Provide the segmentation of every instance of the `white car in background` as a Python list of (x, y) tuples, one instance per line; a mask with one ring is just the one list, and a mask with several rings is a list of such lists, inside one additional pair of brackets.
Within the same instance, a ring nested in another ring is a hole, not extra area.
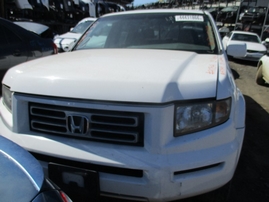
[(97, 18), (89, 17), (87, 17), (78, 22), (76, 26), (75, 27), (70, 29), (70, 31), (61, 35), (55, 36), (54, 41), (54, 42), (58, 48), (58, 50), (59, 52), (68, 51), (76, 42), (88, 27), (89, 26), (95, 21), (96, 21)]
[(269, 58), (268, 54), (266, 55), (264, 55), (259, 61), (257, 67), (256, 79), (256, 83), (260, 85), (269, 84)]
[[(85, 194), (97, 188), (101, 195), (133, 200), (161, 202), (177, 200), (212, 191), (226, 184), (232, 179), (239, 159), (245, 133), (245, 100), (240, 90), (236, 87), (226, 54), (214, 20), (208, 12), (200, 10), (156, 9), (147, 9), (106, 14), (100, 17), (84, 34), (70, 52), (25, 63), (10, 69), (2, 80), (3, 95), (0, 105), (0, 134), (29, 150), (42, 164), (52, 180), (58, 180), (60, 187), (68, 186), (73, 190), (77, 184), (80, 191)], [(232, 44), (227, 47), (227, 53), (237, 52), (238, 56), (245, 54), (244, 44)], [(91, 171), (93, 180), (83, 173)], [(212, 201), (218, 201), (217, 195)], [(243, 51), (237, 51), (241, 46)]]
[(228, 55), (234, 58), (245, 60), (254, 61), (258, 61), (262, 56), (266, 54), (266, 49), (265, 45), (263, 45), (261, 40), (259, 36), (255, 33), (243, 31), (232, 31), (225, 36), (224, 36), (222, 40), (225, 51), (227, 47), (227, 46), (231, 44), (245, 43), (247, 51), (245, 56), (241, 57), (239, 57), (235, 55)]

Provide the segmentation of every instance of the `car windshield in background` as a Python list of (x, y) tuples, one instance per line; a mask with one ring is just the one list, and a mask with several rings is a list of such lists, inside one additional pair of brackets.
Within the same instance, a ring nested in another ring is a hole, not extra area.
[(87, 29), (89, 25), (90, 25), (95, 21), (85, 21), (83, 22), (82, 22), (76, 25), (70, 32), (77, 33), (81, 33), (81, 34)]
[(152, 13), (148, 14), (128, 14), (113, 16), (105, 16), (96, 21), (84, 35), (80, 40), (74, 50), (102, 48), (122, 48), (145, 49), (155, 49), (178, 50), (191, 51), (199, 53), (217, 53), (218, 49), (210, 21), (206, 15), (169, 13), (155, 14), (157, 13)]
[(233, 35), (231, 40), (242, 41), (244, 41), (256, 43), (261, 43), (261, 42), (258, 37), (254, 35), (242, 34), (235, 34)]

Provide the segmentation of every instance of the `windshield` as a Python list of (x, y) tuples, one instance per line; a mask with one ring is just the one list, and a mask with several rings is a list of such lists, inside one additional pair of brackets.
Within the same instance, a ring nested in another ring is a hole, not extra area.
[(88, 20), (83, 22), (82, 22), (76, 25), (70, 32), (75, 33), (80, 33), (82, 34), (89, 26), (90, 25), (95, 21), (91, 20)]
[(168, 13), (163, 13), (159, 14), (153, 13), (142, 14), (131, 14), (125, 15), (105, 16), (96, 21), (84, 35), (80, 40), (75, 50), (101, 48), (122, 48), (145, 49), (159, 49), (178, 50), (193, 51), (199, 53), (216, 53), (217, 51), (216, 41), (210, 21), (206, 15), (190, 15), (175, 13), (176, 14)]
[(261, 43), (260, 39), (258, 39), (260, 38), (254, 35), (244, 34), (240, 34), (236, 33), (234, 34), (233, 35), (231, 40), (241, 41), (252, 42), (257, 43)]

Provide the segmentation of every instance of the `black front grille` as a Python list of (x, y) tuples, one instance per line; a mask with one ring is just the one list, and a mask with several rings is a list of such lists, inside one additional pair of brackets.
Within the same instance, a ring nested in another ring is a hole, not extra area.
[(75, 138), (84, 138), (89, 140), (100, 141), (143, 146), (144, 132), (144, 114), (140, 113), (116, 111), (112, 111), (89, 109), (72, 107), (68, 107), (35, 103), (29, 103), (29, 107), (30, 129), (36, 132), (63, 136)]

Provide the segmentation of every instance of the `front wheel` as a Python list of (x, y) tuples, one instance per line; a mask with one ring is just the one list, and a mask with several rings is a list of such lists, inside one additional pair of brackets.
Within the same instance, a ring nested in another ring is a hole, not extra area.
[(264, 85), (265, 82), (263, 78), (262, 71), (262, 65), (259, 67), (258, 68), (256, 75), (256, 83), (259, 85)]

